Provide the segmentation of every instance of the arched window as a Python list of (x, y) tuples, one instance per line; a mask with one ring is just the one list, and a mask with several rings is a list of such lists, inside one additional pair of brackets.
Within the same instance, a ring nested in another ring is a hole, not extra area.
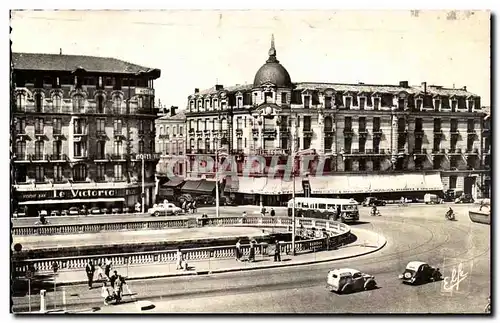
[(210, 140), (208, 137), (205, 141), (205, 148), (208, 152), (210, 149)]
[(144, 141), (140, 140), (138, 144), (139, 144), (139, 154), (144, 154)]
[(41, 93), (37, 93), (34, 95), (35, 103), (35, 111), (38, 112), (42, 112), (43, 108), (43, 99)]
[(222, 122), (222, 130), (228, 130), (228, 124), (227, 119), (223, 119)]
[(163, 135), (164, 134), (164, 130), (163, 126), (159, 126), (159, 135)]
[(104, 97), (102, 95), (98, 95), (96, 99), (97, 105), (97, 113), (104, 113)]
[(189, 148), (191, 149), (195, 149), (194, 143), (194, 139), (190, 139), (190, 144)]
[(62, 99), (60, 95), (58, 94), (57, 94), (53, 96), (53, 108), (55, 112), (62, 112)]
[(83, 164), (77, 164), (79, 165), (75, 165), (73, 169), (73, 180), (76, 181), (85, 181), (87, 176), (87, 166)]
[(24, 109), (26, 104), (26, 95), (23, 93), (18, 93), (16, 99), (17, 110), (20, 111)]
[(166, 130), (166, 135), (170, 135), (170, 129), (167, 125)]
[(73, 111), (79, 113), (83, 113), (85, 112), (84, 107), (84, 103), (83, 96), (81, 95), (75, 95), (73, 98)]
[(114, 113), (116, 114), (120, 114), (121, 112), (122, 100), (120, 96), (119, 95), (115, 95), (113, 98), (113, 105)]

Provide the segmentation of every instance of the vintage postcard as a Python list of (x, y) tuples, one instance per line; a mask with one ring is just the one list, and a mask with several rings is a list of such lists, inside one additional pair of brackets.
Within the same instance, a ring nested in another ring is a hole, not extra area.
[(296, 11), (288, 10), (228, 10), (86, 11), (12, 10), (11, 14), (10, 89), (11, 312), (17, 314), (213, 313), (322, 314), (490, 314), (492, 281), (490, 207), (491, 185), (490, 51), (491, 13), (479, 10)]

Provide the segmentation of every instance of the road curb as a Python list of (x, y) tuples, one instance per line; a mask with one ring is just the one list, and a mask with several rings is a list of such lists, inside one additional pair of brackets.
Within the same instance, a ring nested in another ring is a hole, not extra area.
[[(201, 276), (220, 273), (225, 273), (243, 271), (261, 270), (297, 266), (301, 266), (336, 261), (359, 257), (379, 251), (386, 246), (387, 242), (386, 238), (380, 234), (376, 233), (382, 240), (380, 244), (372, 249), (365, 252), (345, 256), (326, 258), (326, 259), (302, 261), (291, 263), (281, 263), (251, 267), (242, 267), (222, 269), (206, 270), (182, 272), (154, 275), (150, 275), (133, 277), (126, 279), (130, 281), (152, 279), (189, 276)], [(64, 282), (58, 283), (58, 286), (70, 286), (74, 285), (87, 284), (87, 280), (80, 280), (82, 281)], [(371, 231), (362, 229), (355, 229), (358, 230)], [(100, 283), (96, 282), (96, 285)]]

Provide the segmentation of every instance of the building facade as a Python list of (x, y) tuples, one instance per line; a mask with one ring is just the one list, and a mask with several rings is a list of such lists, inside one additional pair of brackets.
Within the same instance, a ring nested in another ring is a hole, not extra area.
[(157, 191), (158, 200), (169, 199), (176, 194), (186, 175), (186, 158), (185, 151), (186, 143), (185, 122), (186, 118), (184, 112), (176, 113), (177, 107), (172, 106), (169, 110), (159, 114), (160, 117), (155, 121), (156, 125), (156, 150), (160, 157), (156, 170), (157, 182), (158, 186)]
[(36, 215), (39, 209), (64, 211), (70, 207), (87, 208), (95, 207), (125, 211), (137, 202), (142, 202), (142, 182), (144, 172), (145, 205), (151, 204), (154, 194), (155, 181), (154, 174), (157, 161), (155, 154), (155, 141), (154, 80), (160, 77), (160, 70), (139, 66), (112, 58), (66, 55), (14, 53), (12, 57), (13, 72), (12, 133), (11, 137), (14, 196), (19, 212), (28, 215)]
[[(423, 197), (424, 192), (460, 189), (477, 197), (482, 195), (485, 151), (481, 146), (484, 114), (481, 108), (480, 97), (462, 88), (448, 88), (424, 83), (412, 87), (405, 80), (395, 85), (349, 84), (306, 82), (293, 83), (286, 69), (278, 61), (273, 37), (268, 60), (256, 73), (253, 84), (225, 87), (221, 85), (202, 91), (196, 89), (188, 98), (186, 117), (188, 166), (187, 176), (214, 178), (215, 169), (201, 171), (197, 156), (214, 155), (216, 151), (237, 156), (238, 180), (224, 181), (226, 193), (240, 199), (267, 204), (283, 204), (290, 196), (292, 184), (281, 177), (291, 167), (296, 171), (302, 170), (295, 179), (296, 193), (308, 196), (330, 196), (364, 194), (401, 195), (416, 195)], [(243, 168), (254, 155), (265, 157), (265, 164), (251, 166), (250, 177), (242, 176)], [(286, 162), (292, 152), (297, 156), (292, 164)]]

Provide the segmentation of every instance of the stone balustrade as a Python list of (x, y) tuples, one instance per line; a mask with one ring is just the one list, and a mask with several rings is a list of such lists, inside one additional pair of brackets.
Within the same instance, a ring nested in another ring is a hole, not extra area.
[[(88, 260), (92, 258), (95, 263), (104, 263), (108, 257), (115, 266), (126, 265), (161, 264), (175, 263), (177, 250), (163, 250), (143, 252), (85, 256), (76, 256), (55, 258), (33, 259), (13, 260), (16, 273), (22, 275), (31, 267), (40, 273), (51, 272), (53, 263), (57, 263), (60, 270), (83, 270)], [(305, 240), (296, 241), (295, 246), (296, 253), (302, 253), (332, 249), (346, 243), (350, 238), (350, 227), (342, 223), (326, 220), (307, 218), (297, 218), (296, 228), (310, 229), (314, 228), (326, 231), (327, 236)], [(157, 221), (111, 223), (76, 225), (59, 225), (39, 227), (42, 231), (51, 234), (55, 232), (94, 232), (110, 230), (143, 229), (154, 229), (178, 227), (186, 227), (189, 219), (166, 219)], [(206, 219), (208, 226), (252, 226), (281, 228), (285, 227), (291, 229), (292, 221), (289, 217), (273, 217), (249, 216), (251, 217), (211, 218)], [(182, 251), (186, 259), (190, 261), (235, 258), (235, 246), (221, 246), (184, 249)], [(281, 253), (288, 254), (292, 252), (292, 242), (284, 242), (280, 244)], [(256, 246), (256, 255), (267, 255), (268, 245), (263, 243)], [(243, 255), (249, 255), (250, 245), (242, 245)]]

